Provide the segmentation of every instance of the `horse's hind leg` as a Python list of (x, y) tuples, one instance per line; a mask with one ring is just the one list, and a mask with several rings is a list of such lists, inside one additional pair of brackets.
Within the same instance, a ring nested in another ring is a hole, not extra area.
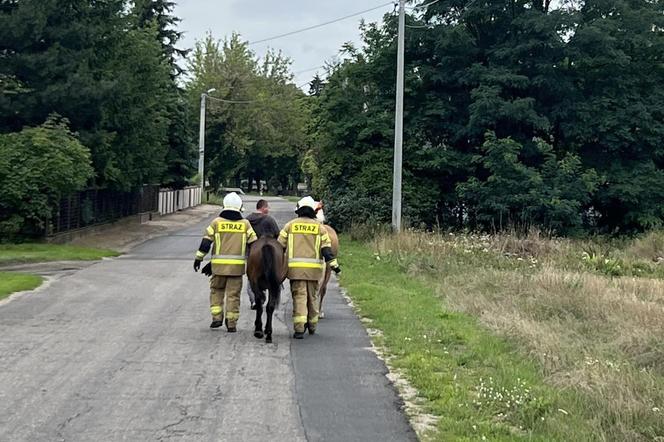
[(266, 308), (267, 315), (265, 331), (266, 337), (266, 342), (271, 344), (272, 340), (272, 324), (273, 314), (279, 301), (280, 293), (280, 289), (270, 290), (268, 302)]
[(259, 339), (263, 338), (262, 323), (263, 304), (264, 292), (256, 285), (252, 284), (252, 290), (255, 294), (256, 312), (255, 327), (254, 336)]

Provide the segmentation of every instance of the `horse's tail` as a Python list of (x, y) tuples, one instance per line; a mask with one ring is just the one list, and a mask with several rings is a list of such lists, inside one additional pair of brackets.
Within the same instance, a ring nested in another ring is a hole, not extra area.
[(267, 281), (270, 298), (275, 295), (274, 304), (275, 309), (278, 305), (281, 288), (281, 282), (278, 275), (277, 268), (277, 259), (274, 246), (268, 244), (264, 244), (261, 251), (262, 269), (264, 281)]

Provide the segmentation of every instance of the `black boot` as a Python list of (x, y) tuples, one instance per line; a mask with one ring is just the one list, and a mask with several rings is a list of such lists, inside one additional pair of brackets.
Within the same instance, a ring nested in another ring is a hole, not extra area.
[(310, 335), (314, 335), (316, 330), (315, 327), (313, 329), (309, 323), (306, 323), (305, 326), (305, 330), (309, 330), (308, 331)]
[(293, 334), (293, 338), (296, 339), (303, 339), (304, 337), (304, 332), (296, 332)]
[(213, 320), (211, 324), (210, 323), (210, 328), (214, 328), (213, 329), (221, 327), (223, 325), (223, 321), (219, 320)]
[(257, 308), (257, 306), (255, 302), (252, 302), (250, 308), (252, 310), (256, 310)]
[(228, 321), (227, 319), (225, 320), (227, 331), (227, 332), (232, 333), (233, 333), (237, 332), (237, 328), (234, 326), (232, 327), (228, 325)]

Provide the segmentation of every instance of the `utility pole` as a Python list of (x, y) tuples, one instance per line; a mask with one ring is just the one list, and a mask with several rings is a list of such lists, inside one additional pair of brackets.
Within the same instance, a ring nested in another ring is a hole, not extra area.
[(200, 116), (199, 129), (199, 155), (198, 172), (200, 180), (201, 194), (201, 201), (202, 201), (205, 189), (204, 165), (205, 149), (205, 131), (206, 109), (206, 97), (217, 89), (213, 88), (201, 94)]
[(395, 131), (394, 152), (393, 189), (392, 214), (392, 226), (395, 232), (401, 232), (402, 198), (402, 156), (403, 134), (403, 106), (404, 84), (404, 44), (405, 22), (405, 0), (399, 0), (398, 46), (397, 53), (397, 70), (396, 93)]

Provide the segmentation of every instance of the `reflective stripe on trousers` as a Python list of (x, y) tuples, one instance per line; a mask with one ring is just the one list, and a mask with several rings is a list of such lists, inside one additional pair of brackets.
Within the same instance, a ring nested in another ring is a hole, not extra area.
[(246, 261), (246, 257), (243, 255), (212, 255), (211, 262), (214, 264), (241, 265), (244, 265)]

